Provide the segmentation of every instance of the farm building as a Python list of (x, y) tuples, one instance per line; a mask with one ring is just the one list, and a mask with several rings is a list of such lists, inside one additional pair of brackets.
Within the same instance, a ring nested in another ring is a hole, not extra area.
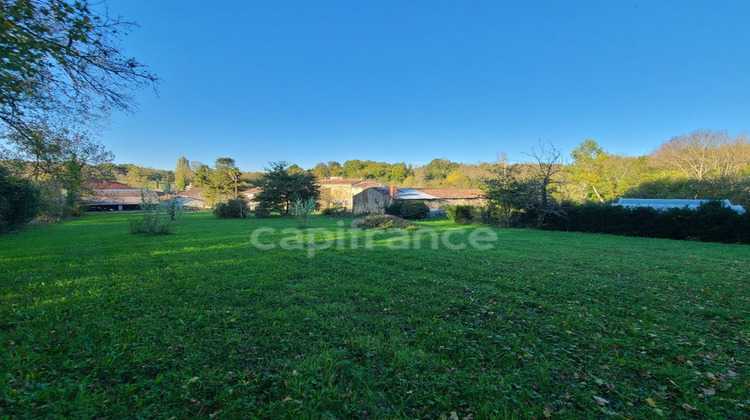
[(262, 189), (258, 187), (254, 187), (249, 189), (242, 192), (241, 193), (248, 203), (249, 209), (254, 211), (258, 203), (255, 199), (256, 195), (262, 191)]
[(207, 202), (203, 194), (205, 189), (201, 188), (190, 188), (186, 190), (179, 193), (175, 194), (175, 196), (178, 200), (182, 206), (192, 209), (205, 209), (210, 207)]
[(733, 205), (728, 199), (722, 200), (692, 199), (652, 199), (630, 198), (620, 198), (618, 202), (611, 204), (615, 206), (620, 206), (628, 208), (652, 208), (658, 210), (663, 211), (675, 208), (680, 209), (686, 208), (691, 210), (695, 210), (703, 204), (713, 201), (717, 201), (722, 203), (724, 207), (730, 208), (740, 214), (745, 214), (745, 209), (739, 205)]
[(478, 189), (423, 188), (399, 188), (393, 186), (389, 187), (379, 187), (369, 188), (353, 196), (353, 213), (384, 213), (386, 207), (392, 204), (394, 200), (417, 200), (425, 202), (430, 209), (431, 215), (439, 213), (448, 205), (469, 205), (480, 206), (485, 204), (484, 192)]
[[(142, 199), (141, 193), (141, 189), (117, 182), (103, 182), (99, 183), (92, 183), (85, 186), (90, 190), (90, 194), (84, 201), (90, 211), (112, 211), (139, 210)], [(144, 190), (144, 193), (154, 198), (158, 198), (160, 192), (155, 190)]]
[(369, 188), (383, 186), (379, 182), (360, 178), (352, 179), (337, 177), (332, 177), (322, 180), (317, 181), (320, 192), (319, 206), (323, 208), (336, 205), (341, 206), (347, 209), (351, 209), (353, 205), (353, 196)]

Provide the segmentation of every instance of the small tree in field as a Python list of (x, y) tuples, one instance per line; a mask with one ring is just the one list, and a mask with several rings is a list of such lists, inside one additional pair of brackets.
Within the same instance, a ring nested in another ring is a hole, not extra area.
[[(169, 217), (171, 221), (175, 221), (183, 214), (184, 208), (182, 204), (176, 196), (172, 196), (169, 198), (161, 201), (160, 205)], [(171, 185), (168, 181), (164, 190), (164, 195), (172, 195)]]
[(137, 234), (142, 233), (150, 235), (155, 235), (168, 234), (172, 232), (172, 227), (170, 214), (165, 203), (161, 202), (154, 192), (149, 190), (141, 189), (141, 201), (142, 217), (138, 219), (130, 219), (130, 225), (131, 233)]
[(316, 210), (317, 204), (315, 200), (311, 198), (304, 200), (297, 198), (291, 207), (291, 213), (297, 217), (298, 223), (301, 228), (305, 228), (309, 227), (311, 215)]

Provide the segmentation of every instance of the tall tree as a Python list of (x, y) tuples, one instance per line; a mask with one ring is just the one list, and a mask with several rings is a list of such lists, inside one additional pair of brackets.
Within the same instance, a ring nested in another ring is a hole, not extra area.
[[(24, 142), (33, 141), (34, 125), (42, 122), (50, 126), (70, 126), (75, 123), (90, 122), (106, 117), (109, 111), (133, 109), (133, 89), (156, 85), (158, 78), (136, 59), (124, 56), (118, 45), (119, 37), (128, 33), (133, 24), (95, 11), (87, 0), (28, 0), (22, 1), (0, 0), (0, 114), (0, 120), (10, 133), (19, 134), (10, 143), (23, 146)], [(99, 5), (95, 10), (107, 10)]]
[(206, 195), (209, 200), (213, 202), (218, 202), (232, 195), (233, 191), (235, 198), (238, 194), (238, 181), (241, 173), (237, 168), (234, 159), (227, 157), (216, 158), (214, 167), (208, 176), (207, 188)]
[(190, 162), (183, 156), (178, 159), (176, 168), (174, 172), (175, 182), (175, 186), (178, 191), (183, 191), (192, 180), (193, 172), (190, 168)]
[(505, 159), (501, 163), (495, 166), (492, 171), (494, 176), (483, 179), (482, 187), (485, 191), (493, 213), (499, 218), (499, 224), (506, 226), (515, 226), (519, 215), (534, 209), (537, 202), (538, 187), (532, 179), (523, 176), (521, 165), (508, 165)]
[[(71, 132), (66, 129), (54, 130), (47, 126), (33, 123), (33, 130), (29, 132), (28, 142), (23, 142), (22, 146), (16, 149), (12, 155), (15, 159), (27, 163), (26, 175), (36, 182), (42, 191), (42, 196), (48, 215), (55, 219), (77, 213), (84, 190), (84, 181), (92, 181), (97, 172), (93, 170), (95, 166), (109, 162), (113, 159), (112, 153), (106, 150), (102, 144), (92, 138), (91, 133), (79, 132)], [(17, 131), (10, 134), (12, 139), (22, 136)]]
[(559, 203), (550, 196), (554, 192), (556, 184), (560, 182), (558, 176), (564, 169), (562, 156), (562, 152), (551, 144), (546, 144), (540, 143), (538, 148), (534, 148), (528, 155), (532, 157), (536, 162), (536, 169), (533, 178), (537, 185), (538, 199), (534, 205), (538, 218), (536, 227), (541, 228), (547, 215), (552, 214), (562, 214), (563, 211)]
[(291, 203), (297, 200), (319, 199), (320, 193), (316, 181), (315, 175), (308, 171), (294, 172), (289, 172), (287, 162), (280, 161), (270, 163), (270, 167), (266, 168), (267, 172), (260, 181), (261, 192), (257, 194), (255, 198), (261, 208), (277, 211), (288, 214)]
[(606, 188), (605, 164), (609, 156), (594, 140), (586, 139), (574, 149), (570, 156), (573, 158), (573, 163), (568, 166), (568, 170), (572, 176), (573, 180), (580, 188), (580, 193), (579, 198), (583, 200), (595, 199), (600, 202), (605, 202), (605, 196), (611, 188)]
[(208, 165), (202, 164), (198, 164), (195, 168), (194, 172), (195, 174), (195, 181), (197, 186), (203, 188), (208, 188), (210, 185), (210, 181), (211, 175), (213, 171)]

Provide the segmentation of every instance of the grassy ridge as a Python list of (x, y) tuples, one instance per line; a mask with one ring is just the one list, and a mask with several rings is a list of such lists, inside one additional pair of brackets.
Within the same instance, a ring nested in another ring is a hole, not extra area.
[[(130, 235), (125, 215), (96, 215), (58, 225), (0, 237), (0, 415), (95, 417), (321, 417), (426, 418), (445, 417), (601, 417), (606, 413), (629, 417), (746, 417), (750, 415), (750, 274), (747, 269), (750, 247), (557, 232), (497, 229), (498, 240), (492, 250), (388, 249), (386, 241), (400, 232), (376, 234), (373, 249), (334, 247), (309, 255), (308, 250), (258, 249), (251, 244), (251, 232), (259, 227), (292, 228), (294, 219), (217, 220), (206, 214), (185, 214), (172, 236), (152, 237)], [(336, 219), (318, 217), (311, 224), (337, 231), (348, 242), (364, 234), (345, 230)], [(458, 227), (448, 222), (423, 223), (438, 232)], [(290, 235), (267, 233), (262, 240), (276, 245)]]

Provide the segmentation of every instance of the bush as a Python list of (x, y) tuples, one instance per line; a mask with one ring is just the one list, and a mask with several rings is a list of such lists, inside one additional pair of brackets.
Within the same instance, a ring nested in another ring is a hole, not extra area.
[(270, 215), (270, 209), (261, 205), (257, 205), (253, 212), (256, 218), (268, 218)]
[(649, 208), (639, 208), (629, 209), (624, 207), (599, 204), (587, 204), (567, 207), (565, 217), (550, 216), (545, 223), (544, 229), (599, 233), (684, 240), (686, 239), (704, 241), (732, 243), (750, 243), (750, 212), (740, 215), (733, 210), (722, 206), (721, 202), (711, 202), (701, 205), (697, 210), (681, 209), (672, 209), (663, 212)]
[(395, 200), (391, 205), (386, 207), (385, 214), (401, 217), (401, 218), (410, 220), (423, 219), (428, 217), (430, 213), (429, 207), (422, 201), (414, 200)]
[(172, 232), (172, 226), (169, 215), (166, 213), (148, 212), (144, 212), (143, 217), (139, 219), (130, 219), (130, 229), (132, 234), (142, 234), (155, 235), (168, 234)]
[(10, 175), (4, 168), (0, 167), (0, 232), (6, 231), (17, 228), (31, 221), (37, 214), (39, 207), (39, 191), (34, 187), (30, 181)]
[(321, 210), (321, 214), (324, 215), (333, 217), (340, 216), (340, 215), (348, 213), (343, 207), (344, 206), (336, 205), (332, 205)]
[(351, 228), (372, 228), (391, 229), (393, 228), (412, 229), (418, 228), (407, 220), (393, 215), (371, 215), (363, 218), (355, 219), (352, 223)]
[(247, 202), (241, 198), (234, 198), (236, 199), (231, 199), (225, 202), (219, 203), (214, 207), (213, 212), (214, 216), (222, 219), (233, 218), (238, 218), (243, 219), (247, 218), (250, 212)]
[(411, 220), (422, 219), (429, 217), (430, 211), (429, 207), (425, 203), (421, 201), (411, 201), (405, 201), (401, 208), (401, 217), (405, 219)]
[(131, 233), (136, 234), (144, 233), (150, 235), (171, 234), (173, 226), (171, 222), (174, 208), (169, 208), (174, 204), (159, 201), (159, 198), (151, 191), (141, 189), (141, 203), (142, 217), (138, 219), (130, 219), (130, 226)]
[(401, 209), (405, 201), (401, 200), (394, 200), (391, 205), (387, 206), (384, 210), (385, 214), (390, 215), (401, 217)]
[(456, 205), (454, 206), (446, 206), (445, 209), (446, 216), (451, 220), (458, 223), (463, 223), (470, 222), (474, 221), (475, 217), (476, 209), (474, 206), (466, 205)]
[(299, 227), (304, 228), (309, 227), (312, 213), (314, 212), (317, 206), (317, 201), (313, 198), (309, 198), (305, 200), (297, 199), (291, 206), (291, 213), (297, 218)]

